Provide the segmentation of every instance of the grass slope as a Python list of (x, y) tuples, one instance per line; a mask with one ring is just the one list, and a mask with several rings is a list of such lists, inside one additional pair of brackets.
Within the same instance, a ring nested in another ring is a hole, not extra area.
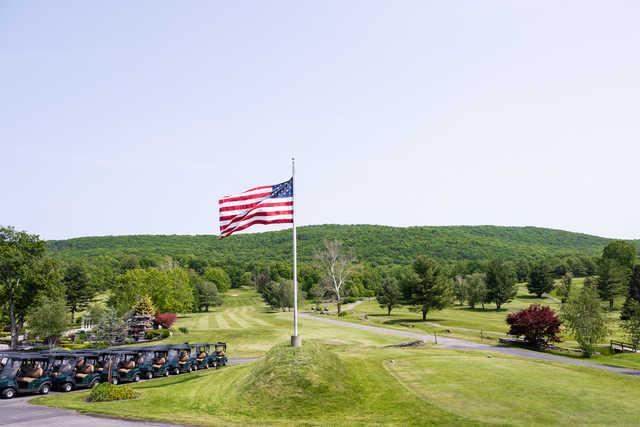
[[(311, 260), (313, 250), (319, 246), (324, 239), (338, 238), (354, 249), (360, 260), (381, 263), (407, 263), (420, 254), (448, 260), (472, 259), (481, 260), (498, 257), (511, 260), (533, 257), (571, 254), (598, 255), (610, 239), (583, 234), (551, 229), (532, 227), (467, 226), (395, 227), (368, 225), (320, 225), (298, 227), (299, 257), (302, 262)], [(48, 242), (49, 249), (66, 257), (131, 254), (144, 255), (167, 255), (176, 256), (192, 254), (214, 260), (231, 259), (244, 262), (264, 259), (275, 260), (290, 260), (290, 230), (270, 232), (238, 235), (231, 239), (220, 240), (210, 235), (183, 236), (177, 235), (153, 235), (86, 237)]]
[(232, 290), (223, 309), (213, 312), (181, 317), (177, 325), (191, 328), (190, 335), (171, 337), (172, 342), (228, 340), (230, 357), (264, 356), (257, 362), (150, 381), (132, 385), (141, 394), (137, 400), (105, 403), (86, 403), (87, 392), (52, 395), (35, 399), (35, 403), (112, 416), (198, 425), (465, 425), (635, 425), (640, 416), (638, 378), (583, 367), (551, 362), (517, 358), (495, 353), (459, 351), (428, 346), (417, 349), (402, 349), (383, 347), (388, 344), (400, 342), (402, 338), (348, 328), (342, 328), (303, 318), (300, 329), (304, 340), (303, 349), (292, 349), (284, 345), (290, 335), (291, 313), (274, 312), (263, 306), (254, 291)]

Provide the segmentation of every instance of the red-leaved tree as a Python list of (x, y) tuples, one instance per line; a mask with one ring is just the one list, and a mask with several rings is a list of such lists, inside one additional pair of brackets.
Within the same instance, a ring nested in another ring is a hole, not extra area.
[(506, 321), (510, 326), (509, 335), (524, 336), (525, 342), (537, 348), (546, 348), (550, 342), (559, 342), (560, 326), (561, 322), (555, 312), (547, 306), (543, 306), (538, 304), (533, 304), (528, 307), (514, 313), (510, 313), (507, 317)]
[(155, 318), (155, 322), (159, 325), (165, 328), (170, 328), (174, 323), (176, 319), (176, 314), (174, 313), (156, 313)]

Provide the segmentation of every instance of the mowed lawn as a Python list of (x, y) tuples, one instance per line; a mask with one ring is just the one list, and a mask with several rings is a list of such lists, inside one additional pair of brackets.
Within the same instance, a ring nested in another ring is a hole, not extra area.
[[(318, 393), (311, 380), (308, 391), (305, 382), (297, 383), (296, 402), (281, 401), (276, 408), (245, 390), (261, 361), (150, 381), (132, 385), (142, 393), (137, 400), (105, 403), (86, 403), (87, 392), (57, 394), (35, 399), (35, 403), (79, 410), (83, 412), (131, 418), (199, 425), (331, 424), (358, 425), (636, 425), (640, 416), (640, 378), (560, 363), (517, 358), (494, 353), (438, 349), (430, 346), (414, 349), (388, 348), (384, 345), (401, 342), (402, 338), (389, 336), (302, 319), (300, 330), (305, 343), (317, 343), (324, 351), (336, 354), (341, 366), (325, 368), (319, 375), (325, 384), (336, 382), (333, 393)], [(265, 307), (255, 292), (250, 290), (230, 290), (223, 308), (209, 313), (195, 314), (180, 318), (178, 326), (190, 328), (190, 334), (170, 338), (172, 342), (228, 341), (230, 357), (259, 357), (275, 345), (287, 342), (291, 333), (291, 313), (273, 312)], [(280, 389), (269, 390), (277, 398)]]

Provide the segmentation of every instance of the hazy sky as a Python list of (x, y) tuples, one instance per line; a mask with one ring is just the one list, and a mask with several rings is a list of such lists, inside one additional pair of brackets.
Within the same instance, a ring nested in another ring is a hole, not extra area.
[(624, 238), (640, 238), (640, 173), (640, 2), (634, 1), (351, 1), (129, 1), (87, 2), (0, 0), (0, 181), (0, 223), (53, 238), (111, 234), (217, 234), (217, 197), (289, 179), (291, 154), (297, 158), (297, 223), (368, 223), (406, 226), (468, 224), (535, 225)]

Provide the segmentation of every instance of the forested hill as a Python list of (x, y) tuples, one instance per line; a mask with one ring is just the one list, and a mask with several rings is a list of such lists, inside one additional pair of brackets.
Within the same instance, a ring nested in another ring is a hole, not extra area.
[[(370, 225), (318, 225), (298, 227), (298, 248), (300, 261), (307, 261), (311, 259), (314, 249), (320, 246), (323, 239), (339, 239), (352, 248), (360, 260), (378, 263), (407, 263), (420, 253), (444, 260), (483, 260), (497, 258), (514, 261), (528, 258), (578, 254), (597, 256), (610, 239), (572, 232), (534, 227), (466, 226), (393, 227)], [(108, 255), (119, 256), (126, 254), (183, 256), (192, 255), (218, 261), (230, 259), (241, 262), (276, 260), (288, 260), (291, 256), (291, 230), (236, 235), (221, 240), (213, 235), (152, 235), (85, 237), (48, 242), (49, 249), (65, 257)]]

